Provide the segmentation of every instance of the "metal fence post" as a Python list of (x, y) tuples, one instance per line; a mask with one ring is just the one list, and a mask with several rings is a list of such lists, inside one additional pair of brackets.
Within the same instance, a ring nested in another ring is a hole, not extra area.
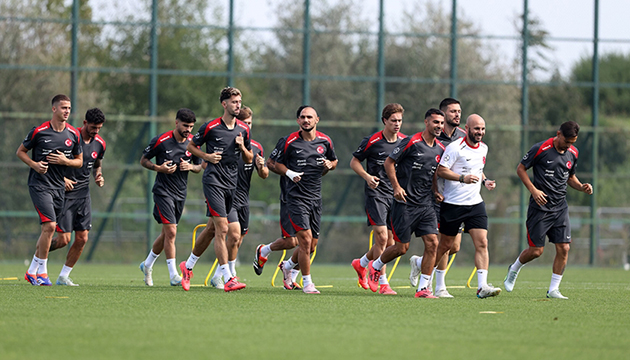
[[(529, 130), (528, 107), (528, 49), (529, 41), (528, 18), (528, 0), (524, 0), (523, 11), (522, 52), (521, 103), (521, 121), (522, 125), (521, 142), (521, 156), (527, 153), (529, 145)], [(524, 185), (521, 185), (520, 202), (520, 226), (519, 253), (527, 247), (527, 233), (525, 225), (526, 220), (527, 206), (529, 196)]]
[(594, 190), (590, 200), (591, 213), (590, 242), (590, 248), (589, 261), (590, 265), (595, 265), (596, 260), (595, 257), (599, 232), (599, 220), (597, 214), (597, 203), (598, 163), (599, 141), (599, 133), (598, 129), (599, 125), (598, 115), (599, 109), (599, 93), (600, 89), (599, 76), (599, 60), (598, 55), (599, 33), (599, 21), (598, 17), (599, 11), (599, 0), (594, 0), (594, 24), (592, 78), (593, 84), (592, 107), (593, 144), (591, 152), (592, 174), (592, 185)]

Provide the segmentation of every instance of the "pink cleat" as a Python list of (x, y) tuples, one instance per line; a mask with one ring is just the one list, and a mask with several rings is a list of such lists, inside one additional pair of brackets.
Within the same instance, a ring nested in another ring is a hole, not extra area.
[(367, 270), (366, 268), (361, 267), (360, 263), (360, 259), (354, 259), (351, 264), (357, 273), (358, 277), (358, 285), (364, 289), (368, 289)]
[(368, 282), (370, 290), (374, 292), (377, 292), (379, 285), (379, 279), (381, 275), (381, 271), (373, 268), (373, 261), (370, 261), (368, 265)]
[(391, 288), (389, 284), (382, 284), (380, 285), (379, 294), (388, 295), (397, 295), (397, 293)]
[(415, 295), (416, 298), (421, 298), (436, 299), (439, 297), (434, 296), (431, 291), (427, 288), (424, 288), (424, 289), (417, 291)]
[(193, 276), (193, 274), (192, 270), (187, 269), (186, 265), (186, 261), (182, 261), (179, 266), (181, 271), (182, 271), (182, 278), (181, 283), (182, 287), (185, 291), (189, 291), (190, 287), (190, 281)]
[(227, 292), (235, 291), (240, 290), (246, 287), (246, 284), (240, 283), (237, 279), (236, 277), (232, 277), (228, 282), (224, 284), (224, 291)]

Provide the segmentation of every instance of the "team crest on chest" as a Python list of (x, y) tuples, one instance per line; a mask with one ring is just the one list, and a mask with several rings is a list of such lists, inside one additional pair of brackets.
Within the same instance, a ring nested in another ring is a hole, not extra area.
[(320, 146), (317, 147), (317, 151), (319, 154), (323, 154), (325, 152), (325, 148), (324, 147), (320, 145)]
[(191, 153), (187, 150), (186, 149), (185, 155), (188, 157), (192, 156), (191, 155)]
[(97, 157), (97, 152), (93, 151), (91, 154), (91, 157), (94, 159), (98, 158)]
[(66, 139), (65, 141), (65, 145), (69, 147), (72, 145), (72, 141), (70, 139)]
[(571, 161), (567, 161), (566, 165), (567, 169), (571, 169), (572, 165), (572, 162)]
[(440, 155), (436, 155), (436, 162), (438, 162), (439, 163), (441, 158)]

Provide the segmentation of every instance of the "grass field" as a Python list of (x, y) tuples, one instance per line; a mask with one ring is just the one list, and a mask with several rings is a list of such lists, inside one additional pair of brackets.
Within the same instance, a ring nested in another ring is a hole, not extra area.
[[(96, 265), (80, 263), (71, 276), (81, 287), (33, 287), (22, 279), (26, 266), (16, 263), (0, 263), (0, 278), (16, 277), (20, 280), (0, 280), (0, 359), (243, 359), (411, 359), (426, 358), (451, 359), (630, 359), (630, 272), (614, 269), (569, 267), (561, 286), (563, 294), (569, 297), (568, 301), (544, 299), (550, 276), (550, 267), (526, 266), (521, 273), (514, 292), (488, 299), (477, 299), (473, 289), (462, 288), (472, 269), (464, 266), (453, 267), (446, 278), (454, 299), (415, 299), (407, 279), (409, 267), (400, 265), (390, 283), (400, 295), (385, 297), (358, 288), (351, 266), (314, 264), (312, 271), (313, 278), (322, 291), (320, 296), (270, 287), (274, 267), (268, 265), (261, 277), (256, 276), (249, 265), (236, 269), (248, 288), (235, 293), (225, 293), (209, 287), (194, 287), (188, 292), (169, 286), (166, 265), (160, 260), (155, 267), (153, 289), (144, 285), (141, 273), (135, 265)], [(504, 266), (494, 266), (489, 271), (489, 280), (503, 289)], [(193, 284), (201, 284), (209, 268), (208, 264), (198, 264)], [(51, 279), (55, 280), (61, 264), (50, 264)], [(281, 273), (275, 283), (281, 285)]]

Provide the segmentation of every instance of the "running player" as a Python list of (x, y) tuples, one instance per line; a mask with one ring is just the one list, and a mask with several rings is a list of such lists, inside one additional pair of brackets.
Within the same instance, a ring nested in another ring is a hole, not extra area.
[[(153, 215), (158, 224), (162, 224), (162, 230), (156, 239), (147, 257), (139, 266), (144, 275), (144, 281), (147, 286), (153, 286), (152, 272), (154, 264), (163, 249), (166, 254), (171, 286), (180, 286), (182, 278), (178, 273), (176, 261), (176, 248), (175, 244), (178, 224), (184, 208), (187, 192), (188, 171), (197, 173), (201, 171), (201, 159), (193, 155), (187, 148), (192, 139), (192, 132), (196, 119), (194, 112), (183, 107), (176, 113), (175, 129), (154, 137), (143, 152), (140, 162), (143, 167), (158, 172), (152, 192), (155, 204), (154, 206)], [(155, 157), (155, 164), (150, 160)]]
[[(523, 158), (517, 168), (517, 174), (531, 195), (528, 210), (526, 224), (529, 248), (523, 250), (515, 262), (508, 267), (508, 272), (504, 281), (505, 288), (509, 293), (513, 290), (518, 273), (525, 264), (539, 257), (543, 253), (546, 235), (550, 242), (555, 244), (556, 253), (552, 269), (552, 275), (550, 284), (547, 294), (547, 298), (569, 299), (560, 293), (559, 286), (567, 263), (571, 240), (571, 230), (568, 207), (566, 199), (567, 185), (590, 196), (593, 192), (593, 186), (588, 183), (581, 183), (576, 174), (576, 168), (578, 157), (578, 149), (572, 145), (576, 142), (579, 132), (579, 125), (573, 121), (568, 121), (562, 124), (554, 137), (534, 145)], [(534, 181), (532, 182), (527, 174), (528, 168), (533, 168)]]
[[(184, 290), (189, 291), (193, 267), (212, 240), (212, 234), (215, 239), (214, 248), (224, 279), (224, 291), (228, 292), (245, 288), (245, 284), (240, 283), (236, 277), (232, 275), (228, 262), (228, 253), (226, 245), (226, 238), (228, 231), (228, 221), (227, 217), (232, 208), (238, 180), (238, 158), (242, 157), (245, 164), (252, 164), (253, 154), (251, 149), (250, 132), (249, 126), (235, 117), (240, 113), (242, 97), (241, 93), (237, 88), (227, 87), (221, 90), (220, 101), (224, 110), (223, 116), (203, 124), (188, 146), (188, 150), (208, 163), (203, 175), (203, 189), (210, 217), (206, 227), (201, 233), (187, 261), (180, 262), (180, 269), (183, 275), (182, 286)], [(206, 143), (206, 151), (197, 148)]]
[(65, 247), (70, 242), (72, 231), (75, 231), (75, 239), (67, 254), (65, 263), (56, 282), (56, 285), (78, 286), (69, 277), (71, 271), (78, 260), (88, 240), (88, 234), (92, 226), (90, 190), (89, 186), (91, 173), (93, 174), (95, 182), (99, 187), (103, 187), (105, 182), (102, 172), (102, 161), (106, 148), (106, 143), (98, 134), (105, 122), (105, 116), (101, 110), (97, 108), (87, 110), (82, 127), (78, 129), (81, 139), (80, 143), (83, 154), (83, 165), (80, 169), (69, 168), (65, 177), (65, 199), (63, 209), (57, 224), (58, 236), (51, 241), (50, 251)]
[[(28, 182), (30, 195), (41, 225), (41, 233), (37, 242), (35, 254), (25, 275), (25, 279), (33, 285), (51, 286), (52, 284), (47, 274), (47, 263), (50, 246), (55, 231), (57, 219), (61, 213), (63, 207), (65, 195), (65, 185), (64, 176), (68, 167), (79, 168), (83, 165), (82, 148), (79, 143), (80, 132), (67, 123), (71, 109), (71, 101), (67, 96), (59, 94), (52, 98), (52, 119), (32, 129), (17, 150), (16, 156), (30, 167)], [(27, 153), (32, 150), (31, 158)]]
[(440, 110), (432, 108), (425, 113), (425, 129), (409, 138), (403, 139), (385, 161), (384, 166), (388, 177), (392, 184), (394, 200), (391, 208), (389, 220), (395, 243), (384, 250), (380, 257), (368, 263), (368, 283), (371, 290), (376, 293), (382, 269), (385, 264), (406, 253), (409, 247), (412, 233), (423, 240), (425, 247), (422, 265), (422, 274), (415, 297), (420, 298), (436, 298), (431, 294), (429, 280), (434, 266), (438, 237), (437, 219), (434, 208), (434, 194), (437, 189), (435, 185), (435, 173), (445, 147), (436, 138), (441, 132), (444, 122), (444, 113)]
[[(461, 104), (458, 100), (451, 98), (446, 98), (440, 102), (439, 108), (445, 113), (445, 118), (444, 129), (437, 138), (445, 147), (454, 141), (465, 136), (465, 131), (459, 127), (461, 116)], [(443, 256), (442, 259), (437, 259), (438, 264), (434, 272), (436, 283), (435, 297), (452, 298), (446, 289), (445, 280), (445, 275), (448, 262), (448, 256)], [(417, 286), (421, 270), (422, 257), (414, 255), (410, 258), (411, 271), (410, 276), (410, 281), (412, 286)], [(463, 231), (463, 227), (461, 227), (448, 254), (454, 255), (458, 252), (461, 242), (461, 235)], [(444, 188), (444, 179), (437, 178), (438, 193), (443, 194)], [(434, 205), (437, 217), (439, 222), (440, 216), (440, 202), (436, 201)]]
[[(280, 174), (288, 177), (291, 181), (287, 182), (286, 195), (288, 216), (298, 241), (298, 261), (302, 274), (304, 285), (303, 292), (310, 294), (320, 294), (311, 279), (310, 270), (310, 254), (314, 247), (314, 239), (319, 239), (319, 230), (322, 206), (321, 189), (321, 179), (324, 174), (336, 168), (338, 162), (331, 139), (323, 133), (317, 131), (316, 127), (319, 120), (316, 110), (310, 106), (303, 108), (297, 121), (301, 129), (281, 139), (280, 151), (276, 159), (275, 170)], [(291, 270), (291, 266), (283, 264), (283, 272)]]
[[(232, 276), (236, 276), (236, 262), (238, 251), (247, 232), (249, 227), (249, 193), (252, 175), (255, 167), (258, 176), (265, 180), (269, 174), (269, 170), (265, 164), (264, 154), (262, 145), (252, 139), (251, 143), (254, 156), (254, 162), (247, 164), (240, 157), (238, 160), (238, 181), (233, 204), (232, 209), (228, 215), (228, 232), (227, 239), (228, 261)], [(252, 111), (248, 106), (243, 106), (236, 118), (242, 121), (252, 128)], [(224, 283), (218, 267), (211, 281), (211, 285), (219, 289), (224, 289)]]
[(480, 194), (482, 184), (489, 190), (493, 190), (496, 186), (495, 181), (486, 179), (483, 170), (485, 165), (488, 148), (482, 141), (485, 131), (485, 122), (481, 116), (474, 114), (468, 117), (466, 123), (466, 135), (463, 139), (453, 142), (446, 148), (438, 169), (438, 175), (446, 180), (440, 214), (440, 231), (441, 235), (436, 258), (441, 258), (451, 249), (462, 223), (466, 232), (471, 235), (475, 249), (475, 265), (477, 269), (478, 284), (477, 297), (482, 298), (490, 297), (499, 295), (502, 290), (487, 283), (487, 279), (489, 259), (487, 245), (487, 227), (488, 220), (484, 202)]
[[(386, 247), (394, 244), (392, 230), (387, 228), (387, 221), (393, 199), (393, 189), (383, 166), (387, 158), (406, 135), (399, 132), (402, 125), (404, 110), (400, 104), (394, 103), (385, 106), (382, 112), (381, 122), (385, 125), (382, 130), (366, 137), (361, 142), (358, 149), (354, 152), (349, 166), (365, 180), (365, 209), (367, 216), (367, 224), (372, 227), (374, 243), (371, 249), (360, 258), (353, 260), (351, 264), (357, 273), (361, 287), (368, 290), (367, 273), (367, 266), (369, 261), (377, 259)], [(379, 281), (380, 286), (379, 293), (389, 295), (397, 294), (389, 285), (386, 274), (383, 267)], [(361, 162), (366, 160), (367, 172)]]

